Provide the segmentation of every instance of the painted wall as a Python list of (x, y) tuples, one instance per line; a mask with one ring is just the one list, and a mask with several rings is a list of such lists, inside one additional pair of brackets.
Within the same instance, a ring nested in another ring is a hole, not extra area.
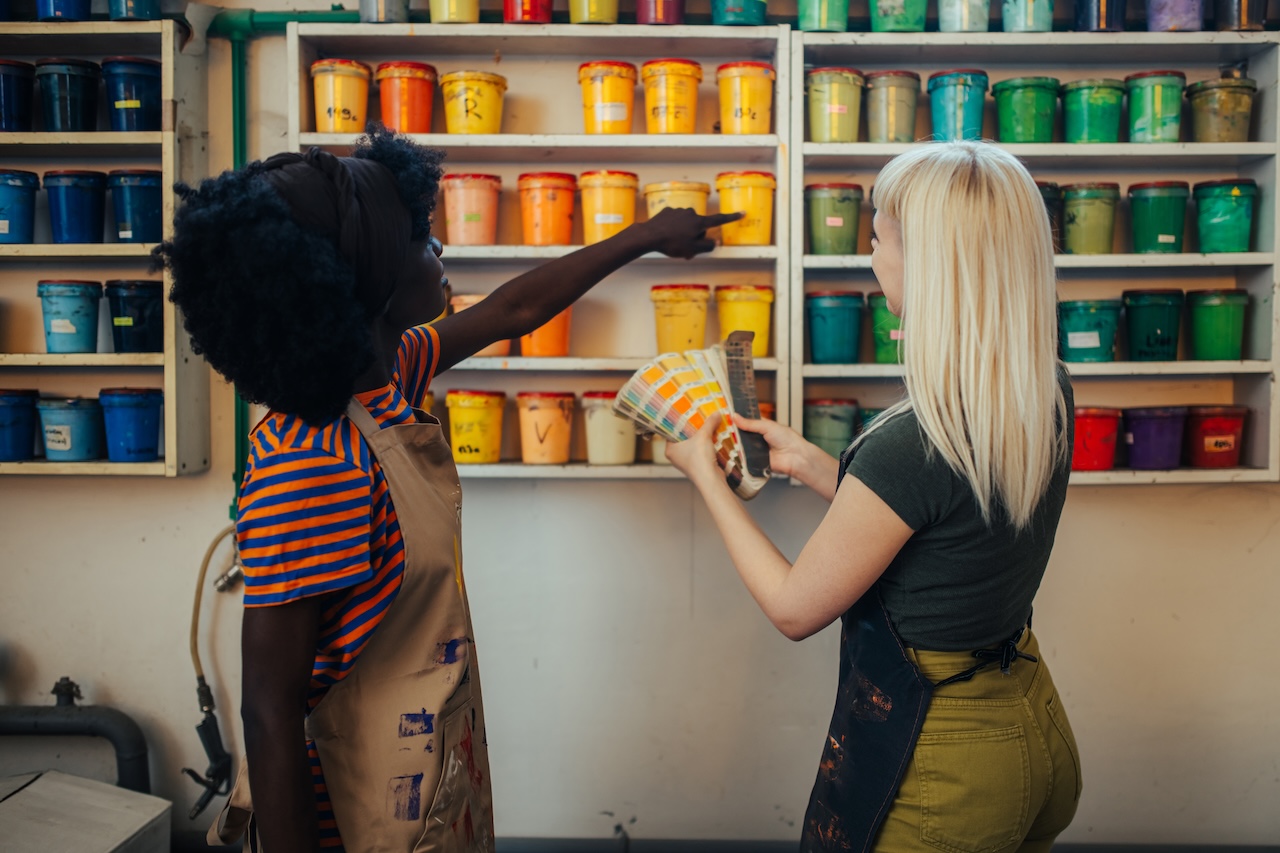
[[(465, 553), (491, 729), (499, 835), (607, 837), (620, 822), (633, 837), (793, 839), (807, 799), (835, 691), (835, 630), (792, 645), (769, 626), (741, 587), (699, 501), (685, 483), (467, 482)], [(1036, 612), (1036, 627), (1080, 741), (1086, 778), (1081, 811), (1064, 841), (1256, 844), (1280, 842), (1280, 687), (1268, 662), (1280, 639), (1273, 604), (1280, 599), (1280, 488), (1276, 487), (1073, 488)], [(215, 379), (213, 393), (213, 467), (209, 474), (170, 482), (44, 478), (0, 479), (0, 539), (4, 546), (0, 620), (5, 702), (44, 704), (59, 675), (75, 677), (89, 702), (115, 705), (136, 717), (148, 734), (157, 793), (176, 799), (175, 828), (188, 828), (184, 815), (197, 790), (177, 770), (205, 764), (193, 727), (199, 720), (186, 640), (195, 573), (208, 540), (226, 523), (232, 465), (231, 393)], [(205, 610), (205, 662), (237, 753), (238, 596), (209, 595)], [(252, 156), (268, 155), (284, 145), (283, 39), (252, 46)], [(821, 518), (822, 504), (805, 492), (774, 483), (751, 507), (766, 530), (793, 557)], [(211, 165), (229, 165), (228, 50), (215, 42), (210, 55)], [(4, 742), (0, 774), (50, 764), (47, 746)], [(102, 751), (88, 761), (89, 771), (103, 771)]]

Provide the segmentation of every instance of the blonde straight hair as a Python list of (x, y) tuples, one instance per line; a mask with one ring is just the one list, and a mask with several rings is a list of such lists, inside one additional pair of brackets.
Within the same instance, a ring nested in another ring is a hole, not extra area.
[(998, 505), (1017, 530), (1026, 529), (1056, 470), (1069, 457), (1065, 419), (1069, 416), (1059, 378), (1054, 257), (1051, 229), (1043, 200), (1032, 177), (1018, 160), (995, 145), (975, 142), (925, 144), (892, 160), (875, 179), (873, 206), (901, 224), (903, 257), (901, 324), (906, 399), (885, 412), (863, 438), (895, 413), (913, 410), (927, 440), (953, 470), (971, 485), (985, 520), (991, 524)]

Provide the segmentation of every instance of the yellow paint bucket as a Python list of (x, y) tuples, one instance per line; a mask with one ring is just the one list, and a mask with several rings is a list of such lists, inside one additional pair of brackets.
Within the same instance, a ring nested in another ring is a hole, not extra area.
[(721, 173), (716, 178), (716, 187), (720, 196), (720, 213), (745, 212), (744, 218), (721, 226), (722, 241), (725, 246), (764, 246), (770, 244), (772, 229), (774, 194), (776, 183), (774, 176), (768, 172), (746, 171)]
[(710, 185), (698, 182), (671, 181), (645, 185), (643, 192), (646, 202), (648, 216), (652, 218), (665, 208), (691, 208), (699, 215), (706, 215), (708, 197), (710, 193)]
[(584, 123), (585, 134), (629, 134), (631, 130), (637, 72), (636, 67), (630, 63), (606, 60), (583, 63), (579, 69), (579, 79), (582, 91)]
[(478, 23), (480, 18), (480, 5), (479, 0), (430, 0), (429, 5), (431, 23), (437, 24), (446, 23)]
[(721, 134), (768, 134), (772, 126), (773, 96), (775, 73), (773, 66), (765, 62), (743, 61), (721, 65), (717, 71), (719, 93)]
[(573, 393), (561, 392), (521, 392), (517, 396), (521, 429), (521, 447), (522, 459), (525, 464), (566, 464), (569, 460), (575, 400)]
[(583, 226), (584, 244), (589, 245), (608, 239), (634, 223), (635, 218), (638, 177), (635, 173), (617, 171), (593, 171), (583, 173), (579, 179), (583, 208)]
[(705, 344), (705, 331), (710, 289), (708, 285), (698, 284), (669, 284), (651, 286), (651, 300), (654, 304), (658, 352), (662, 354), (703, 348)]
[(717, 305), (721, 341), (725, 340), (732, 331), (750, 331), (755, 333), (752, 348), (753, 357), (760, 358), (768, 356), (771, 324), (771, 306), (774, 300), (774, 292), (772, 287), (760, 285), (725, 285), (716, 287), (715, 294)]
[(367, 65), (353, 60), (339, 59), (327, 59), (314, 62), (311, 66), (315, 106), (316, 131), (320, 133), (364, 133), (367, 119), (369, 85), (371, 70)]
[(500, 132), (503, 107), (503, 97), (507, 88), (507, 81), (502, 75), (479, 71), (459, 71), (443, 75), (440, 80), (444, 101), (447, 132), (451, 134), (495, 134)]
[(500, 458), (502, 432), (506, 395), (501, 392), (461, 390), (451, 390), (445, 395), (449, 415), (452, 452), (455, 462), (459, 464), (490, 464), (498, 462)]
[[(451, 299), (451, 306), (454, 314), (473, 306), (486, 298), (486, 294), (454, 294)], [(510, 351), (510, 340), (502, 340), (491, 344), (474, 353), (474, 357), (502, 357), (508, 355)]]
[(645, 108), (647, 132), (653, 134), (685, 134), (695, 132), (695, 125), (698, 96), (698, 87), (702, 79), (701, 65), (691, 60), (681, 59), (657, 59), (643, 63), (640, 74), (644, 85)]

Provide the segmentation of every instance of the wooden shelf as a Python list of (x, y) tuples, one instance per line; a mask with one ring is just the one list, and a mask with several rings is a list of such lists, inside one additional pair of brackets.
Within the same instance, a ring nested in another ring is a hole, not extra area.
[(11, 258), (36, 261), (55, 260), (147, 259), (156, 244), (130, 243), (104, 243), (101, 244), (0, 244), (0, 259)]
[(164, 368), (164, 353), (128, 353), (122, 354), (110, 353), (74, 354), (30, 354), (24, 353), (14, 354), (0, 353), (0, 368)]
[(10, 474), (27, 475), (60, 475), (99, 476), (104, 475), (165, 477), (166, 473), (165, 461), (138, 463), (112, 463), (107, 461), (79, 462), (53, 462), (37, 460), (25, 462), (0, 462), (0, 475)]
[(5, 57), (89, 56), (98, 57), (105, 55), (137, 55), (158, 57), (162, 49), (163, 21), (91, 21), (87, 22), (6, 22), (0, 25), (0, 29)]
[[(534, 246), (512, 245), (477, 246), (453, 246), (446, 244), (442, 258), (447, 265), (458, 262), (516, 264), (550, 260), (570, 254), (584, 247), (579, 245), (565, 246)], [(747, 247), (728, 247), (718, 247), (711, 252), (697, 257), (696, 262), (761, 262), (774, 263), (778, 258), (777, 246)], [(669, 257), (658, 253), (650, 253), (639, 259), (636, 263), (673, 264), (687, 264), (687, 259)]]
[[(1065, 364), (1072, 377), (1165, 377), (1269, 375), (1273, 369), (1271, 362), (1258, 360), (1241, 361), (1109, 362)], [(826, 365), (804, 364), (801, 375), (806, 379), (899, 379), (905, 374), (900, 364), (872, 364)]]
[[(467, 359), (454, 366), (451, 370), (502, 371), (516, 371), (552, 373), (633, 373), (655, 358), (656, 354), (651, 356), (622, 358), (582, 358), (576, 357), (554, 358), (522, 357), (491, 357)], [(774, 358), (755, 359), (754, 369), (759, 372), (776, 372), (780, 363)]]
[(599, 479), (630, 480), (683, 479), (684, 475), (671, 466), (651, 463), (640, 463), (631, 465), (595, 466), (584, 463), (573, 463), (565, 465), (528, 465), (518, 462), (503, 462), (489, 465), (461, 464), (457, 466), (460, 478), (489, 479)]
[(161, 132), (104, 132), (52, 133), (41, 132), (0, 134), (0, 155), (9, 158), (116, 157), (124, 158), (153, 157), (159, 159), (165, 134)]
[[(1062, 254), (1055, 256), (1055, 266), (1059, 269), (1104, 269), (1183, 268), (1263, 267), (1275, 264), (1275, 253), (1261, 252), (1243, 253), (1221, 253), (1137, 254), (1133, 253), (1085, 255)], [(803, 255), (803, 269), (871, 269), (871, 255)]]
[[(452, 167), (462, 163), (508, 163), (524, 165), (535, 171), (540, 164), (600, 161), (610, 164), (633, 163), (708, 163), (730, 165), (774, 163), (780, 137), (773, 135), (658, 134), (608, 135), (571, 134), (410, 134), (410, 138), (423, 145), (444, 150)], [(326, 134), (303, 132), (299, 137), (302, 148), (316, 147), (345, 152), (360, 138), (360, 134)]]
[(1070, 485), (1130, 485), (1274, 482), (1275, 478), (1266, 469), (1246, 468), (1226, 469), (1180, 469), (1164, 471), (1138, 471), (1126, 469), (1093, 472), (1073, 471), (1070, 476)]
[[(1172, 168), (1241, 166), (1276, 158), (1278, 144), (1271, 142), (1224, 143), (1182, 143), (1136, 143), (1094, 144), (1051, 143), (1041, 144), (1005, 144), (1001, 146), (1027, 163), (1029, 167), (1078, 170), (1121, 169), (1139, 170)], [(877, 169), (891, 159), (918, 145), (931, 144), (930, 142), (882, 144), (864, 142), (844, 143), (803, 143), (802, 154), (806, 168), (844, 168)]]

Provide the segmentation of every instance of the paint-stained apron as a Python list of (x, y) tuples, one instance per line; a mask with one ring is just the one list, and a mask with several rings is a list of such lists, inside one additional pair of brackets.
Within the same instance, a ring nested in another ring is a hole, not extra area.
[[(383, 470), (401, 530), (405, 555), (401, 588), (347, 677), (330, 688), (307, 719), (307, 735), (315, 742), (343, 844), (348, 853), (488, 853), (494, 850), (490, 773), (478, 669), (461, 562), (461, 489), (455, 464), (438, 420), (418, 411), (418, 422), (381, 428), (358, 400), (352, 400), (347, 411)], [(209, 836), (228, 842), (250, 828), (247, 777), (243, 767), (230, 801)]]

